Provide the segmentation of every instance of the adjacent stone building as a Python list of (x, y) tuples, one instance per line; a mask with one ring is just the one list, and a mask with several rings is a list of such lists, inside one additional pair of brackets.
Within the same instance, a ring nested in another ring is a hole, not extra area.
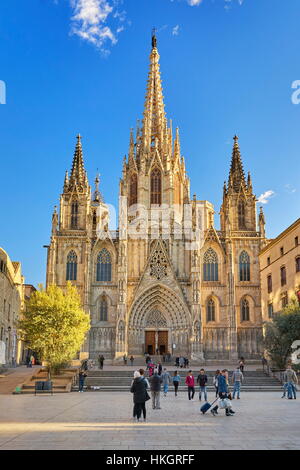
[(19, 262), (11, 261), (7, 253), (0, 247), (0, 364), (10, 366), (19, 363), (22, 352), (22, 343), (18, 335), (17, 327), (17, 323), (20, 317), (23, 304), (23, 289), (24, 279), (21, 270), (21, 265)]
[(273, 318), (274, 314), (281, 312), (284, 307), (290, 302), (292, 298), (297, 298), (300, 303), (300, 219), (297, 219), (294, 223), (267, 244), (262, 250), (260, 254), (262, 302), (262, 312), (264, 321), (268, 321)]
[(237, 135), (234, 141), (228, 181), (224, 183), (220, 230), (214, 228), (214, 206), (209, 202), (190, 195), (190, 181), (186, 173), (185, 161), (182, 155), (178, 127), (173, 136), (172, 123), (166, 120), (159, 67), (159, 56), (155, 36), (153, 36), (146, 96), (142, 122), (137, 127), (136, 133), (130, 132), (128, 156), (124, 158), (120, 185), (118, 231), (109, 231), (109, 211), (99, 190), (99, 177), (95, 182), (95, 190), (92, 194), (84, 166), (81, 137), (78, 136), (70, 177), (66, 172), (59, 213), (55, 210), (52, 217), (52, 231), (47, 260), (47, 285), (54, 283), (63, 288), (69, 279), (78, 287), (84, 308), (91, 314), (91, 330), (85, 347), (92, 359), (102, 353), (107, 358), (119, 359), (124, 353), (137, 356), (145, 353), (183, 355), (198, 360), (219, 358), (235, 360), (240, 356), (254, 359), (260, 357), (262, 329), (259, 253), (265, 242), (265, 219), (261, 211), (257, 225), (256, 202), (250, 174), (245, 178)]

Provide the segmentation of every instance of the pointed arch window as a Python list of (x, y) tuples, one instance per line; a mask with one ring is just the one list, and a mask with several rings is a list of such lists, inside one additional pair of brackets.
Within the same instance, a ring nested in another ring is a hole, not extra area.
[(246, 321), (250, 321), (250, 312), (249, 301), (246, 299), (242, 299), (241, 304), (241, 320), (242, 322)]
[(240, 230), (246, 229), (245, 228), (245, 205), (244, 201), (240, 201), (238, 205), (238, 225)]
[(151, 204), (161, 204), (161, 190), (162, 186), (161, 181), (161, 171), (157, 168), (156, 168), (152, 170), (150, 180), (151, 178)]
[(239, 267), (240, 281), (250, 281), (250, 258), (247, 252), (246, 251), (242, 251), (239, 258)]
[(137, 204), (137, 174), (135, 173), (131, 175), (130, 182), (130, 191), (129, 206), (136, 204)]
[(93, 230), (96, 230), (97, 226), (97, 212), (95, 209), (92, 214), (92, 218)]
[(107, 321), (108, 319), (108, 303), (105, 295), (104, 294), (101, 298), (100, 305), (100, 321)]
[(106, 248), (103, 248), (99, 253), (97, 259), (96, 280), (99, 281), (111, 281), (111, 256), (109, 252)]
[(71, 207), (71, 228), (77, 228), (78, 226), (78, 203), (77, 201), (73, 201)]
[(70, 251), (67, 257), (66, 274), (66, 280), (71, 280), (76, 281), (77, 279), (77, 256), (74, 250)]
[(218, 281), (218, 258), (216, 252), (211, 248), (210, 248), (205, 252), (204, 256), (203, 271), (203, 280), (206, 281)]
[(215, 320), (215, 304), (214, 300), (210, 298), (207, 303), (206, 310), (206, 316), (207, 322), (214, 322)]

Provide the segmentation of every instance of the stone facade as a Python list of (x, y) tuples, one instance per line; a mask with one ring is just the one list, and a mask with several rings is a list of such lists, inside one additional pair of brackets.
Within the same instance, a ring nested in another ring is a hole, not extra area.
[(285, 305), (295, 297), (300, 303), (300, 219), (298, 219), (276, 238), (268, 243), (262, 250), (260, 254), (262, 303), (262, 312), (264, 321), (270, 321), (274, 314), (281, 312)]
[(10, 366), (19, 363), (21, 358), (23, 345), (18, 335), (17, 327), (17, 323), (20, 317), (23, 304), (23, 289), (24, 279), (21, 272), (21, 264), (18, 262), (12, 262), (6, 252), (0, 247), (0, 351), (3, 351), (0, 355), (0, 364)]
[(238, 140), (235, 135), (228, 183), (224, 184), (220, 231), (214, 228), (214, 206), (209, 202), (190, 197), (190, 183), (181, 151), (178, 127), (173, 139), (172, 124), (166, 121), (159, 68), (159, 56), (154, 35), (152, 46), (145, 104), (142, 123), (138, 125), (135, 136), (131, 130), (128, 156), (124, 158), (119, 197), (119, 228), (115, 233), (108, 229), (109, 211), (99, 190), (99, 178), (96, 178), (96, 188), (92, 194), (84, 167), (81, 139), (78, 135), (71, 174), (66, 173), (59, 214), (55, 209), (52, 219), (52, 236), (48, 250), (47, 273), (47, 285), (54, 283), (64, 288), (68, 279), (75, 283), (81, 293), (83, 306), (91, 314), (91, 329), (85, 348), (93, 359), (103, 352), (105, 357), (120, 358), (125, 354), (137, 356), (145, 352), (188, 356), (195, 360), (221, 358), (235, 361), (240, 356), (257, 359), (261, 351), (262, 320), (260, 294), (259, 252), (265, 242), (264, 215), (260, 214), (258, 228), (256, 217), (256, 199), (253, 193), (250, 173), (246, 182), (244, 175)]

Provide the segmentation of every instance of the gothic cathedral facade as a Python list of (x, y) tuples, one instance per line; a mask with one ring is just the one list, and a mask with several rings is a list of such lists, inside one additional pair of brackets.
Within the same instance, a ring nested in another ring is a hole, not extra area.
[(190, 197), (190, 185), (180, 147), (179, 130), (172, 136), (172, 124), (166, 120), (159, 67), (159, 56), (155, 36), (153, 36), (143, 120), (135, 135), (131, 130), (128, 156), (124, 158), (119, 194), (118, 230), (109, 230), (109, 211), (99, 190), (99, 180), (97, 176), (95, 191), (91, 191), (84, 165), (81, 139), (78, 135), (70, 177), (66, 171), (59, 213), (55, 210), (52, 217), (52, 231), (47, 260), (47, 285), (55, 284), (63, 288), (68, 280), (74, 283), (80, 292), (84, 309), (91, 315), (91, 328), (84, 348), (92, 359), (101, 354), (116, 361), (124, 355), (162, 354), (183, 355), (197, 361), (219, 359), (235, 360), (241, 356), (250, 359), (258, 359), (261, 353), (262, 323), (259, 262), (259, 251), (266, 243), (264, 214), (261, 209), (257, 222), (256, 198), (253, 192), (250, 174), (245, 178), (238, 140), (235, 135), (228, 183), (224, 183), (222, 205), (220, 211), (220, 231), (214, 228), (214, 207), (210, 202)]

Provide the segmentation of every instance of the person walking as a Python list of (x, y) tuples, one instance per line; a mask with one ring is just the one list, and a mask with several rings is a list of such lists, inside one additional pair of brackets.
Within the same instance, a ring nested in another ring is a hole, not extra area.
[(79, 390), (77, 391), (82, 392), (83, 392), (85, 379), (87, 376), (86, 372), (84, 371), (86, 370), (81, 369), (79, 372)]
[(199, 401), (201, 401), (202, 395), (203, 392), (204, 400), (207, 401), (207, 392), (206, 385), (208, 381), (208, 378), (206, 374), (205, 375), (205, 370), (202, 368), (197, 378), (197, 383), (198, 383), (200, 388), (199, 391)]
[[(218, 378), (218, 392), (220, 400), (224, 402), (225, 404), (224, 408), (226, 416), (233, 416), (235, 413), (232, 409), (230, 402), (228, 398), (228, 393), (227, 374), (227, 370), (225, 369), (224, 368)], [(218, 415), (218, 410), (219, 406), (217, 404), (211, 411), (214, 417), (217, 413)]]
[(286, 371), (284, 373), (284, 380), (287, 384), (287, 391), (288, 399), (296, 399), (296, 384), (298, 384), (298, 381), (297, 376), (295, 372), (292, 368), (291, 364), (288, 364)]
[(169, 389), (169, 385), (171, 382), (171, 378), (169, 373), (165, 367), (164, 370), (164, 371), (161, 376), (162, 377), (163, 389), (164, 393), (164, 397), (166, 397)]
[(218, 379), (220, 374), (221, 374), (220, 370), (216, 370), (215, 375), (213, 379), (213, 384), (215, 388), (215, 395), (217, 398), (218, 394)]
[(194, 385), (195, 387), (195, 380), (193, 375), (192, 374), (192, 370), (190, 370), (186, 378), (185, 383), (188, 387), (188, 397), (190, 401), (193, 401), (194, 397), (195, 390)]
[(127, 356), (125, 353), (123, 356), (124, 365), (127, 365)]
[(245, 361), (244, 357), (241, 357), (239, 362), (239, 366), (240, 370), (242, 373), (243, 375), (244, 373)]
[(174, 371), (173, 379), (173, 383), (175, 391), (175, 397), (177, 397), (178, 389), (181, 379), (181, 378), (177, 371)]
[(99, 362), (101, 371), (103, 369), (104, 363), (105, 358), (104, 357), (102, 353), (99, 357)]
[(236, 392), (237, 394), (237, 399), (240, 399), (240, 391), (241, 385), (243, 381), (244, 377), (242, 372), (240, 369), (240, 367), (237, 367), (232, 376), (232, 382), (234, 386), (232, 398), (233, 400), (235, 397)]
[(151, 362), (148, 363), (149, 377), (151, 377), (153, 375), (154, 371), (154, 369), (155, 365)]
[(160, 395), (162, 379), (161, 376), (160, 377), (156, 371), (150, 378), (150, 387), (152, 399), (152, 408), (155, 409), (161, 409), (160, 406)]
[(162, 366), (161, 362), (158, 362), (158, 367), (157, 365), (158, 369), (158, 375), (162, 375)]
[(134, 406), (133, 409), (133, 419), (139, 422), (141, 417), (142, 409), (143, 411), (144, 421), (146, 421), (146, 410), (145, 403), (147, 399), (147, 384), (144, 378), (141, 376), (139, 371), (134, 371), (134, 379), (130, 390), (133, 395)]
[(131, 366), (133, 366), (134, 360), (134, 358), (131, 354), (130, 360)]

